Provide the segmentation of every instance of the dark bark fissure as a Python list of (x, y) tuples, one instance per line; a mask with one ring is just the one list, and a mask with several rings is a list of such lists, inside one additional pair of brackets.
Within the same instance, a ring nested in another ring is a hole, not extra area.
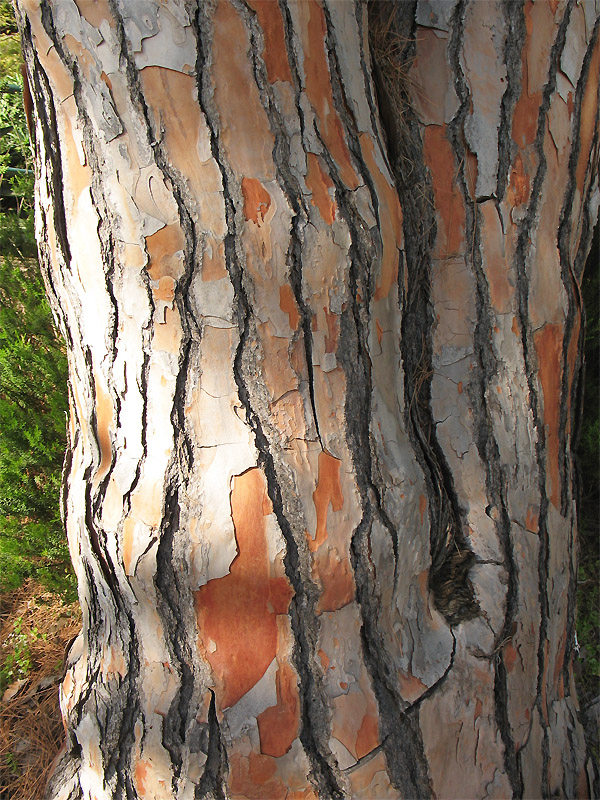
[[(303, 231), (308, 223), (309, 212), (298, 182), (289, 166), (291, 162), (290, 142), (283, 119), (279, 111), (263, 60), (257, 55), (262, 51), (261, 30), (256, 13), (244, 2), (243, 10), (250, 36), (253, 71), (262, 104), (268, 119), (271, 132), (274, 137), (273, 160), (277, 173), (278, 182), (293, 212), (290, 236), (290, 242), (286, 256), (286, 264), (289, 270), (289, 281), (300, 313), (301, 329), (307, 373), (310, 405), (317, 438), (323, 450), (315, 398), (312, 350), (312, 313), (303, 296), (302, 286), (303, 272)], [(289, 8), (283, 0), (280, 5), (289, 66), (292, 78), (302, 141), (305, 136), (304, 118), (300, 102), (300, 82), (297, 62), (291, 39), (291, 24)]]
[(549, 536), (547, 525), (549, 501), (546, 490), (546, 453), (544, 424), (538, 394), (535, 350), (530, 339), (532, 333), (529, 318), (529, 283), (527, 272), (528, 257), (547, 168), (544, 150), (544, 140), (546, 132), (546, 121), (556, 82), (556, 76), (565, 42), (567, 30), (573, 3), (569, 0), (559, 26), (551, 49), (548, 79), (543, 91), (533, 149), (538, 159), (538, 167), (532, 183), (531, 198), (525, 216), (520, 225), (514, 261), (517, 283), (518, 312), (525, 369), (530, 398), (530, 407), (538, 437), (536, 444), (536, 459), (539, 476), (540, 507), (538, 524), (539, 528), (538, 591), (540, 606), (540, 624), (538, 650), (538, 673), (535, 705), (538, 712), (538, 718), (543, 731), (542, 750), (542, 785), (545, 797), (549, 792), (549, 743), (548, 728), (542, 708), (542, 693), (545, 669), (545, 646), (547, 639), (549, 612), (548, 582), (549, 574)]
[[(105, 596), (114, 617), (114, 627), (109, 628), (108, 638), (116, 637), (128, 657), (128, 670), (125, 679), (111, 681), (111, 706), (102, 713), (104, 705), (99, 693), (91, 690), (79, 699), (77, 706), (79, 715), (90, 701), (96, 706), (95, 716), (102, 732), (100, 747), (103, 755), (105, 782), (111, 789), (115, 798), (132, 795), (133, 787), (127, 770), (133, 739), (133, 725), (138, 712), (137, 679), (139, 675), (139, 652), (132, 615), (119, 591), (116, 567), (109, 556), (102, 530), (96, 519), (108, 478), (98, 488), (97, 498), (92, 498), (91, 473), (94, 468), (90, 465), (86, 471), (85, 518), (91, 546), (103, 574), (109, 591)], [(115, 351), (117, 323), (116, 301), (111, 284), (111, 277), (114, 271), (114, 242), (112, 234), (113, 217), (107, 209), (101, 183), (101, 171), (95, 132), (85, 111), (77, 64), (68, 57), (55, 28), (51, 8), (44, 2), (42, 8), (42, 22), (61, 60), (72, 76), (75, 102), (83, 125), (86, 153), (92, 174), (91, 197), (99, 218), (98, 231), (102, 256), (108, 266), (105, 283), (112, 305), (113, 359)], [(92, 611), (103, 607), (103, 603), (94, 599), (97, 588), (89, 575), (90, 609), (90, 628), (100, 630), (111, 623), (101, 617), (94, 623)], [(60, 230), (66, 244), (65, 254), (71, 255), (68, 249), (68, 230), (62, 197), (62, 184), (57, 197), (61, 199), (54, 207), (59, 209)], [(87, 383), (91, 398), (96, 397), (91, 355), (87, 349), (84, 354), (87, 367)], [(59, 152), (55, 163), (51, 164), (55, 183), (63, 178)], [(98, 462), (100, 450), (96, 415), (90, 420), (96, 441)], [(97, 651), (91, 659), (92, 669), (99, 669), (101, 654), (98, 648), (91, 648)], [(97, 673), (90, 681), (90, 686), (96, 685)], [(102, 586), (99, 576), (94, 575), (98, 587)], [(115, 464), (113, 456), (109, 474)], [(117, 399), (116, 408), (118, 417), (119, 404)]]
[[(352, 562), (362, 620), (361, 635), (365, 660), (371, 676), (379, 707), (382, 744), (391, 781), (406, 796), (428, 797), (432, 792), (418, 719), (419, 700), (409, 708), (398, 692), (393, 666), (385, 660), (385, 645), (377, 623), (381, 604), (373, 594), (374, 572), (370, 557), (370, 533), (375, 519), (388, 531), (395, 556), (395, 576), (398, 577), (398, 532), (386, 512), (382, 501), (383, 483), (377, 478), (376, 451), (371, 428), (371, 361), (367, 342), (369, 326), (368, 311), (374, 288), (370, 264), (380, 256), (380, 249), (373, 237), (376, 232), (367, 230), (353, 203), (353, 195), (345, 188), (323, 142), (323, 155), (334, 183), (340, 216), (346, 223), (351, 234), (349, 285), (352, 301), (341, 317), (339, 360), (347, 377), (346, 421), (347, 439), (352, 453), (363, 510), (363, 517), (353, 534), (351, 550)], [(349, 112), (332, 38), (331, 21), (325, 7), (327, 30), (326, 40), (334, 100), (348, 136), (348, 145), (363, 181), (369, 190), (376, 219), (380, 216), (376, 192), (362, 156), (354, 121)], [(429, 695), (435, 687), (431, 687), (425, 694)], [(446, 677), (447, 671), (436, 686)]]
[[(330, 14), (325, 4), (323, 10), (326, 23), (326, 36), (325, 41), (334, 103), (347, 135), (348, 147), (360, 175), (368, 190), (378, 227), (372, 232), (367, 229), (353, 202), (353, 193), (346, 189), (319, 130), (314, 131), (323, 147), (322, 157), (327, 163), (334, 185), (341, 216), (349, 227), (352, 243), (350, 253), (350, 275), (354, 272), (354, 282), (350, 293), (353, 300), (353, 315), (356, 327), (356, 336), (359, 344), (357, 352), (362, 364), (363, 378), (357, 388), (362, 397), (361, 409), (367, 426), (362, 425), (362, 435), (355, 438), (355, 444), (360, 445), (354, 452), (354, 464), (358, 474), (362, 473), (364, 484), (361, 494), (364, 507), (368, 505), (387, 532), (394, 552), (394, 580), (398, 580), (398, 531), (384, 508), (383, 497), (385, 486), (381, 477), (371, 425), (371, 361), (368, 347), (369, 315), (368, 310), (375, 290), (371, 265), (381, 256), (380, 213), (377, 195), (372, 177), (363, 159), (355, 121), (349, 110), (338, 59)], [(355, 388), (352, 381), (348, 381), (348, 397)], [(343, 348), (344, 340), (342, 336), (339, 348)], [(345, 421), (352, 419), (347, 412)], [(362, 297), (362, 304), (357, 301), (358, 296)]]
[[(464, 126), (470, 108), (471, 96), (461, 65), (461, 50), (463, 46), (466, 2), (458, 2), (455, 12), (449, 48), (450, 62), (454, 76), (455, 90), (461, 104), (447, 129), (458, 166), (457, 179), (463, 198), (466, 216), (465, 241), (471, 243), (471, 249), (465, 252), (465, 263), (474, 276), (476, 287), (476, 322), (473, 339), (478, 367), (475, 378), (467, 388), (474, 414), (478, 453), (485, 468), (489, 515), (494, 518), (498, 537), (502, 549), (507, 581), (503, 629), (496, 638), (500, 644), (512, 636), (518, 602), (518, 590), (516, 564), (511, 537), (511, 522), (504, 488), (508, 481), (495, 437), (486, 391), (498, 373), (498, 362), (492, 345), (494, 323), (490, 313), (490, 301), (487, 280), (483, 270), (480, 229), (480, 212), (477, 200), (471, 198), (465, 172), (468, 154)], [(495, 718), (504, 746), (504, 765), (515, 797), (523, 797), (523, 780), (520, 757), (513, 739), (509, 718), (507, 672), (499, 645), (494, 655), (494, 684)], [(503, 112), (499, 132), (499, 144), (510, 136), (510, 123), (503, 115), (507, 109), (503, 105)]]
[[(273, 127), (271, 115), (266, 108), (271, 128), (275, 137), (274, 160), (277, 169), (280, 185), (294, 212), (292, 222), (290, 246), (286, 255), (290, 284), (300, 312), (303, 341), (308, 378), (309, 397), (317, 438), (323, 450), (315, 398), (312, 350), (312, 314), (308, 305), (304, 299), (302, 288), (303, 262), (302, 253), (302, 232), (308, 222), (309, 214), (300, 188), (287, 166), (287, 155), (289, 151), (289, 141), (283, 126), (279, 122), (276, 105), (273, 101), (272, 108), (278, 123)], [(293, 24), (290, 11), (286, 0), (279, 0), (279, 6), (282, 17), (286, 52), (291, 75), (302, 141), (305, 142), (305, 122), (300, 100), (301, 94), (301, 84), (296, 55), (293, 44)], [(264, 75), (258, 83), (262, 98), (266, 94), (269, 98), (271, 108), (272, 91)]]
[[(393, 51), (395, 56), (386, 61), (386, 70), (374, 68), (374, 78), (381, 121), (386, 136), (389, 154), (403, 213), (408, 290), (401, 305), (402, 319), (401, 347), (405, 376), (405, 421), (414, 452), (426, 480), (430, 524), (431, 558), (430, 586), (436, 606), (451, 626), (478, 615), (478, 608), (468, 573), (475, 559), (463, 532), (464, 513), (458, 500), (451, 471), (437, 438), (431, 405), (433, 311), (431, 297), (431, 255), (437, 232), (433, 208), (431, 179), (424, 162), (423, 145), (418, 123), (402, 80), (414, 56), (415, 6), (410, 4), (369, 3), (370, 23), (375, 31), (381, 30), (381, 18), (387, 37), (407, 38), (406, 45)], [(377, 54), (386, 44), (372, 37), (373, 62), (377, 65)], [(404, 293), (399, 274), (400, 297)]]
[(511, 133), (513, 112), (522, 90), (522, 51), (526, 37), (525, 19), (522, 0), (503, 0), (504, 21), (506, 30), (503, 52), (507, 74), (506, 79), (506, 88), (502, 98), (500, 110), (500, 121), (498, 131), (498, 160), (496, 199), (499, 204), (504, 197), (509, 181), (509, 174), (516, 148)]
[[(201, 784), (203, 792), (212, 791), (215, 797), (222, 796), (226, 760), (217, 763), (219, 757), (224, 754), (219, 727), (215, 713), (205, 724), (196, 721), (199, 705), (194, 653), (196, 622), (187, 576), (189, 571), (188, 554), (173, 533), (179, 529), (181, 497), (185, 492), (193, 464), (193, 448), (187, 428), (184, 410), (190, 359), (200, 339), (200, 329), (189, 301), (189, 289), (197, 264), (197, 237), (191, 213), (186, 203), (185, 185), (163, 153), (161, 138), (153, 127), (125, 32), (124, 21), (115, 3), (110, 0), (121, 47), (120, 59), (125, 68), (132, 104), (139, 112), (146, 125), (146, 140), (153, 149), (155, 162), (169, 184), (178, 209), (179, 221), (185, 237), (184, 275), (176, 282), (175, 296), (182, 327), (182, 341), (178, 361), (178, 371), (170, 421), (174, 432), (174, 448), (171, 463), (167, 469), (168, 481), (156, 557), (157, 567), (154, 581), (159, 601), (158, 610), (165, 627), (171, 634), (167, 643), (179, 678), (179, 687), (163, 720), (162, 733), (163, 744), (170, 755), (173, 768), (173, 790), (177, 792), (177, 782), (183, 771), (188, 752), (193, 753), (199, 749), (211, 757)], [(146, 279), (150, 306), (154, 310), (151, 290)], [(147, 406), (147, 380), (144, 395), (144, 410)], [(138, 481), (141, 471), (141, 464), (136, 475)]]
[(217, 717), (215, 695), (214, 691), (210, 690), (211, 699), (209, 707), (207, 736), (208, 740), (204, 751), (207, 755), (207, 759), (202, 777), (195, 790), (194, 800), (226, 800), (224, 767), (227, 763), (227, 757)]
[(249, 388), (256, 377), (251, 350), (253, 334), (253, 316), (248, 294), (248, 277), (245, 273), (243, 254), (238, 252), (241, 202), (220, 141), (218, 114), (211, 101), (209, 48), (203, 37), (212, 26), (204, 8), (200, 4), (194, 24), (198, 43), (198, 59), (197, 66), (199, 101), (208, 125), (213, 156), (221, 171), (227, 227), (225, 242), (226, 265), (234, 290), (240, 337), (234, 363), (234, 373), (239, 397), (254, 435), (259, 456), (258, 461), (266, 477), (268, 494), (282, 534), (286, 542), (285, 571), (294, 593), (290, 603), (289, 613), (295, 642), (292, 657), (292, 663), (298, 675), (301, 722), (300, 739), (311, 765), (311, 778), (323, 798), (343, 798), (338, 769), (331, 764), (326, 730), (328, 715), (321, 678), (313, 670), (318, 638), (318, 623), (316, 615), (317, 592), (307, 569), (303, 569), (299, 547), (282, 494), (281, 482), (285, 482), (285, 467), (278, 462), (276, 445), (269, 441), (260, 412), (260, 402), (256, 403)]

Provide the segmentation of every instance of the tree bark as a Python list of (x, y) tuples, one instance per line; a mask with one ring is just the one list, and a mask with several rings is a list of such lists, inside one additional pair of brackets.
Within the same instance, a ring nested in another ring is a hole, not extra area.
[(71, 649), (60, 698), (68, 738), (47, 792), (51, 798), (359, 798), (588, 796), (590, 779), (573, 680), (576, 567), (576, 481), (572, 453), (579, 411), (582, 325), (579, 283), (598, 206), (598, 16), (593, 3), (374, 2), (219, 0), (201, 2), (18, 0), (19, 19), (36, 113), (38, 239), (49, 295), (69, 348), (71, 410), (62, 507), (83, 608), (83, 630)]

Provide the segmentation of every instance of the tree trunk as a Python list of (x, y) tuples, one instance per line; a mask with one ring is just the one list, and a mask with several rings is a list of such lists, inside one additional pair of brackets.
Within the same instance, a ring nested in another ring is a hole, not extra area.
[(18, 0), (20, 23), (36, 113), (38, 237), (49, 295), (69, 347), (71, 411), (62, 507), (83, 608), (83, 631), (71, 648), (60, 698), (68, 737), (47, 793), (53, 798), (366, 798), (587, 796), (589, 776), (572, 675), (576, 577), (576, 485), (572, 453), (579, 411), (581, 336), (579, 281), (598, 204), (598, 125), (599, 25), (593, 3), (380, 2), (257, 0), (97, 0)]

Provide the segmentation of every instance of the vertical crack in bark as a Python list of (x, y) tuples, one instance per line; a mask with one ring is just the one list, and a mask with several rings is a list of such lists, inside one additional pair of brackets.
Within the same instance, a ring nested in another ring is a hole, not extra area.
[[(78, 113), (82, 121), (86, 154), (93, 177), (90, 191), (94, 207), (98, 215), (98, 234), (103, 257), (108, 265), (108, 273), (114, 269), (114, 260), (111, 243), (112, 237), (110, 230), (109, 215), (100, 183), (101, 178), (95, 133), (85, 109), (82, 97), (82, 85), (77, 64), (66, 53), (55, 27), (52, 12), (45, 0), (42, 4), (42, 22), (47, 34), (53, 42), (56, 52), (73, 79), (73, 92)], [(118, 593), (115, 569), (106, 548), (106, 538), (96, 520), (96, 514), (98, 507), (98, 496), (102, 495), (101, 486), (96, 497), (92, 499), (91, 478), (91, 464), (86, 481), (86, 520), (93, 550), (100, 564), (107, 582), (115, 596), (115, 605), (118, 605)], [(94, 406), (96, 395), (93, 365), (91, 353), (88, 347), (84, 352), (87, 370), (88, 388)], [(116, 304), (108, 275), (105, 275), (105, 287), (112, 303), (112, 338), (113, 344), (112, 355), (114, 359), (114, 350), (116, 315)], [(97, 416), (93, 413), (89, 422), (94, 433), (98, 462), (100, 461), (100, 448)], [(61, 193), (60, 227), (65, 229), (60, 233), (68, 244), (68, 234), (64, 206)], [(63, 253), (67, 255), (71, 256), (70, 250)], [(59, 179), (63, 178), (61, 169)]]
[(539, 720), (543, 730), (542, 751), (542, 783), (545, 793), (549, 792), (548, 764), (549, 760), (549, 734), (542, 707), (543, 699), (542, 687), (545, 680), (545, 646), (547, 638), (549, 611), (548, 585), (549, 569), (549, 536), (547, 524), (549, 501), (546, 489), (545, 441), (544, 424), (540, 411), (535, 353), (532, 349), (528, 291), (529, 283), (526, 268), (534, 230), (547, 167), (544, 151), (544, 140), (546, 132), (546, 122), (551, 100), (556, 84), (556, 76), (566, 39), (566, 33), (573, 4), (572, 0), (568, 1), (551, 49), (548, 79), (542, 93), (542, 101), (539, 108), (537, 129), (533, 147), (538, 159), (538, 167), (532, 183), (531, 199), (524, 217), (520, 224), (514, 262), (517, 281), (518, 310), (525, 369), (530, 398), (530, 407), (537, 435), (536, 458), (539, 475), (540, 506), (539, 513), (539, 531), (538, 590), (540, 606), (540, 624), (538, 650), (538, 671), (536, 699)]
[[(410, 31), (411, 39), (397, 54), (398, 63), (391, 59), (386, 70), (375, 71), (374, 75), (381, 121), (387, 137), (389, 154), (403, 213), (408, 288), (406, 294), (399, 276), (402, 318), (401, 348), (405, 377), (405, 424), (416, 458), (423, 471), (428, 491), (432, 566), (430, 574), (430, 585), (436, 606), (451, 626), (478, 615), (479, 610), (468, 574), (475, 560), (462, 531), (464, 513), (459, 504), (452, 474), (436, 436), (431, 404), (433, 310), (431, 296), (431, 252), (437, 235), (431, 181), (425, 164), (419, 124), (401, 80), (414, 56), (414, 4), (369, 3), (370, 23), (376, 31), (383, 29), (387, 36), (400, 36), (399, 30)], [(385, 47), (385, 42), (372, 39), (371, 44), (377, 62), (377, 52)]]
[[(242, 8), (250, 36), (252, 65), (254, 76), (274, 140), (272, 156), (277, 173), (278, 182), (293, 212), (290, 242), (286, 256), (286, 264), (289, 270), (289, 281), (299, 310), (308, 381), (309, 400), (317, 438), (323, 450), (315, 398), (312, 341), (312, 313), (304, 299), (302, 290), (303, 270), (302, 248), (303, 230), (307, 224), (309, 216), (300, 186), (290, 167), (291, 157), (289, 135), (285, 128), (284, 120), (278, 108), (271, 85), (267, 77), (265, 63), (257, 56), (261, 49), (257, 31), (261, 31), (256, 13), (244, 2)], [(302, 139), (304, 141), (305, 130), (304, 119), (300, 101), (301, 91), (297, 60), (291, 37), (292, 24), (289, 9), (285, 0), (280, 2), (288, 62), (292, 79)]]
[[(355, 577), (356, 595), (362, 618), (361, 635), (364, 659), (370, 674), (379, 709), (382, 744), (390, 780), (406, 796), (428, 797), (432, 794), (416, 707), (408, 708), (398, 691), (393, 664), (385, 657), (386, 647), (377, 623), (381, 604), (373, 592), (375, 580), (369, 555), (372, 526), (375, 519), (388, 531), (395, 556), (395, 571), (398, 567), (398, 532), (385, 511), (375, 471), (371, 424), (371, 361), (368, 348), (369, 308), (374, 289), (370, 266), (379, 255), (373, 239), (373, 232), (367, 229), (354, 204), (352, 192), (346, 189), (324, 142), (322, 155), (334, 184), (339, 213), (350, 231), (349, 294), (351, 301), (341, 315), (338, 360), (345, 373), (347, 387), (345, 414), (347, 443), (353, 459), (362, 509), (362, 517), (353, 534), (351, 544), (351, 563)], [(349, 114), (332, 37), (331, 19), (325, 7), (327, 30), (326, 40), (334, 100), (348, 137), (348, 145), (359, 173), (369, 191), (377, 221), (380, 213), (375, 188), (362, 157), (353, 119)], [(318, 129), (314, 132), (322, 142)]]
[[(115, 0), (108, 0), (116, 23), (121, 50), (120, 58), (125, 70), (132, 103), (145, 121), (147, 142), (152, 146), (156, 165), (170, 186), (178, 210), (179, 222), (185, 237), (184, 273), (175, 285), (175, 297), (182, 329), (182, 339), (178, 359), (178, 371), (172, 405), (171, 422), (174, 434), (173, 453), (167, 472), (168, 479), (156, 558), (155, 584), (159, 600), (159, 612), (167, 630), (173, 633), (166, 642), (178, 673), (179, 685), (163, 721), (162, 732), (163, 744), (170, 755), (173, 769), (173, 792), (178, 793), (178, 779), (186, 780), (185, 765), (191, 749), (190, 742), (198, 738), (196, 717), (199, 706), (196, 661), (194, 653), (196, 624), (192, 597), (187, 579), (189, 567), (185, 543), (175, 539), (174, 532), (179, 529), (181, 508), (185, 506), (183, 499), (193, 464), (193, 448), (187, 428), (185, 401), (190, 358), (194, 345), (200, 338), (200, 329), (189, 300), (189, 289), (197, 263), (197, 237), (191, 213), (186, 203), (184, 185), (178, 173), (169, 163), (151, 122), (136, 68), (126, 35), (123, 18)], [(207, 724), (211, 757), (202, 780), (203, 791), (211, 790), (216, 798), (222, 796), (226, 758), (222, 747), (218, 722), (215, 713)], [(144, 412), (147, 407), (147, 381), (144, 396)], [(141, 464), (137, 464), (136, 483), (140, 476)], [(155, 307), (148, 287), (149, 301)], [(144, 425), (143, 438), (148, 435)]]
[(224, 768), (227, 764), (227, 757), (217, 717), (214, 691), (210, 690), (211, 697), (208, 715), (208, 736), (207, 759), (202, 777), (195, 790), (194, 800), (225, 800), (226, 796), (225, 789), (225, 779)]
[(317, 600), (316, 588), (307, 574), (303, 576), (299, 550), (292, 526), (286, 515), (276, 460), (268, 438), (263, 429), (259, 411), (254, 408), (248, 384), (250, 378), (255, 378), (249, 345), (252, 334), (252, 314), (246, 288), (242, 254), (238, 253), (239, 223), (236, 213), (236, 200), (232, 177), (220, 139), (217, 110), (212, 107), (211, 95), (209, 50), (204, 38), (211, 25), (206, 9), (200, 3), (194, 23), (198, 54), (197, 68), (199, 101), (208, 125), (213, 156), (221, 172), (227, 227), (228, 231), (225, 238), (225, 255), (227, 268), (234, 290), (240, 338), (234, 362), (234, 374), (240, 400), (246, 413), (248, 423), (254, 434), (259, 464), (266, 477), (268, 493), (282, 534), (286, 542), (285, 571), (294, 592), (290, 605), (289, 612), (295, 643), (291, 659), (299, 679), (299, 692), (301, 719), (300, 739), (311, 765), (311, 777), (321, 797), (335, 799), (344, 797), (337, 768), (330, 763), (331, 756), (323, 727), (328, 724), (328, 715), (321, 679), (313, 669), (318, 639), (318, 624), (315, 612)]
[[(131, 791), (128, 769), (133, 741), (133, 723), (139, 712), (137, 681), (139, 674), (139, 654), (133, 616), (118, 588), (117, 572), (106, 546), (106, 539), (96, 519), (100, 499), (106, 487), (105, 481), (99, 486), (96, 500), (92, 497), (90, 464), (85, 473), (85, 519), (92, 549), (104, 576), (109, 593), (105, 596), (115, 620), (114, 628), (109, 628), (102, 614), (95, 624), (98, 630), (107, 629), (107, 641), (115, 635), (128, 657), (128, 669), (124, 679), (111, 681), (111, 708), (103, 720), (101, 693), (96, 690), (100, 682), (98, 671), (89, 682), (91, 689), (78, 699), (77, 714), (80, 720), (87, 711), (96, 717), (101, 728), (100, 748), (102, 753), (105, 781), (115, 798), (122, 797), (123, 791)], [(43, 0), (41, 8), (41, 18), (46, 32), (52, 41), (62, 62), (73, 78), (74, 98), (82, 124), (87, 157), (92, 174), (91, 197), (99, 218), (98, 233), (103, 257), (109, 265), (105, 278), (105, 285), (112, 304), (113, 359), (116, 339), (116, 302), (110, 281), (114, 266), (113, 242), (111, 227), (112, 218), (107, 209), (101, 185), (101, 160), (97, 152), (96, 133), (85, 110), (78, 64), (68, 56), (55, 28), (52, 9), (47, 2)], [(57, 186), (57, 181), (63, 182), (59, 151), (49, 139), (50, 153), (56, 153), (52, 166), (55, 207), (58, 211), (58, 238), (62, 241), (63, 257), (71, 258), (65, 212), (62, 197), (62, 187)], [(92, 575), (87, 571), (88, 589), (92, 607), (102, 608), (102, 603), (93, 599), (97, 591), (98, 575)], [(84, 352), (87, 369), (88, 388), (93, 399), (95, 392), (93, 367), (89, 349)], [(95, 657), (89, 659), (93, 669), (99, 670), (103, 653), (98, 647)], [(91, 422), (98, 443), (97, 417), (94, 413)], [(58, 143), (56, 117), (52, 116), (52, 131)], [(42, 87), (35, 76), (35, 91)], [(90, 615), (90, 629), (94, 628), (93, 616)], [(89, 702), (95, 706), (95, 712), (88, 708)], [(109, 472), (115, 462), (112, 455)]]
[[(353, 202), (353, 193), (346, 188), (318, 128), (314, 131), (323, 147), (322, 157), (328, 165), (342, 217), (347, 224), (353, 244), (350, 250), (350, 276), (355, 268), (355, 278), (358, 279), (361, 264), (364, 274), (351, 291), (357, 324), (360, 317), (357, 335), (363, 330), (361, 345), (358, 349), (364, 361), (365, 391), (363, 413), (367, 422), (367, 435), (363, 442), (361, 456), (354, 462), (357, 473), (361, 471), (366, 482), (363, 501), (375, 510), (378, 520), (388, 533), (394, 554), (394, 580), (398, 580), (398, 532), (385, 509), (383, 501), (385, 486), (381, 478), (371, 427), (371, 362), (368, 345), (369, 316), (368, 311), (375, 290), (371, 264), (377, 257), (374, 242), (374, 232), (367, 229)], [(326, 25), (326, 35), (325, 39), (333, 99), (347, 136), (348, 148), (369, 193), (377, 225), (377, 236), (381, 225), (379, 202), (373, 179), (363, 157), (356, 124), (345, 91), (338, 59), (330, 12), (325, 2), (323, 9)], [(364, 298), (362, 309), (356, 301), (357, 295)], [(350, 380), (347, 391), (349, 396), (354, 388)]]
[[(504, 486), (508, 481), (503, 467), (487, 400), (487, 390), (498, 371), (497, 360), (493, 350), (493, 320), (490, 313), (490, 301), (487, 280), (483, 270), (478, 205), (470, 196), (465, 173), (467, 149), (464, 127), (471, 103), (471, 96), (461, 65), (461, 53), (464, 37), (466, 1), (462, 0), (456, 6), (449, 49), (449, 56), (460, 106), (448, 127), (448, 137), (452, 145), (458, 167), (457, 175), (466, 211), (465, 242), (471, 242), (471, 249), (465, 253), (465, 261), (475, 277), (477, 321), (473, 337), (478, 366), (479, 381), (470, 384), (469, 393), (476, 423), (478, 452), (485, 467), (487, 495), (491, 505), (499, 510), (496, 528), (502, 549), (507, 579), (506, 604), (503, 629), (499, 637), (500, 642), (512, 635), (518, 600), (517, 572), (511, 536), (511, 525)], [(509, 719), (507, 673), (502, 654), (498, 650), (494, 663), (495, 678), (494, 683), (495, 717), (504, 745), (504, 764), (515, 797), (523, 797), (523, 779), (520, 756), (515, 745)], [(498, 141), (506, 140), (507, 133), (500, 127)], [(510, 128), (508, 120), (502, 119), (505, 125)], [(504, 114), (508, 109), (503, 105)]]
[(503, 51), (504, 55), (504, 62), (507, 71), (506, 88), (502, 98), (500, 109), (500, 118), (498, 130), (498, 158), (496, 199), (498, 203), (503, 199), (507, 188), (509, 171), (513, 161), (513, 154), (515, 150), (515, 144), (512, 138), (512, 117), (517, 100), (522, 89), (522, 50), (526, 36), (525, 19), (522, 0), (503, 0), (502, 5), (506, 34)]

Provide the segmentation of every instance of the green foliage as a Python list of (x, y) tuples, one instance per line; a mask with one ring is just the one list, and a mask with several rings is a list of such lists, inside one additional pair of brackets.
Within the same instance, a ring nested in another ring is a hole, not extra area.
[(33, 219), (33, 185), (32, 162), (21, 91), (20, 56), (10, 5), (0, 0), (0, 592), (15, 588), (27, 577), (34, 577), (49, 587), (73, 594), (74, 584), (67, 545), (59, 513), (60, 478), (65, 444), (65, 422), (67, 372), (64, 348), (56, 336), (37, 261)]
[(0, 693), (2, 693), (6, 687), (15, 681), (21, 679), (26, 678), (31, 668), (31, 654), (29, 637), (22, 629), (23, 625), (23, 621), (22, 617), (17, 617), (14, 621), (13, 626), (13, 630), (8, 638), (7, 643), (11, 648), (5, 658), (0, 671)]
[[(33, 190), (33, 167), (22, 97), (23, 80), (18, 67), (0, 78), (0, 193), (6, 206), (6, 197), (12, 198), (12, 207), (20, 214), (24, 212), (26, 216), (32, 206)], [(6, 37), (0, 37), (0, 41)]]
[(13, 12), (12, 5), (10, 0), (0, 0), (0, 34), (3, 35), (2, 39), (6, 38), (6, 34), (16, 34), (17, 30), (17, 27)]
[[(7, 35), (0, 35), (0, 80), (5, 80), (9, 75), (13, 75), (19, 72), (22, 59), (19, 37), (15, 32)], [(2, 9), (3, 3), (0, 2), (0, 27), (2, 24)]]
[(0, 452), (0, 589), (15, 588), (26, 576), (33, 576), (50, 586), (65, 588), (69, 585), (68, 553), (58, 508), (61, 468), (65, 446), (66, 356), (55, 335), (41, 277), (35, 261), (4, 258), (0, 262)]

